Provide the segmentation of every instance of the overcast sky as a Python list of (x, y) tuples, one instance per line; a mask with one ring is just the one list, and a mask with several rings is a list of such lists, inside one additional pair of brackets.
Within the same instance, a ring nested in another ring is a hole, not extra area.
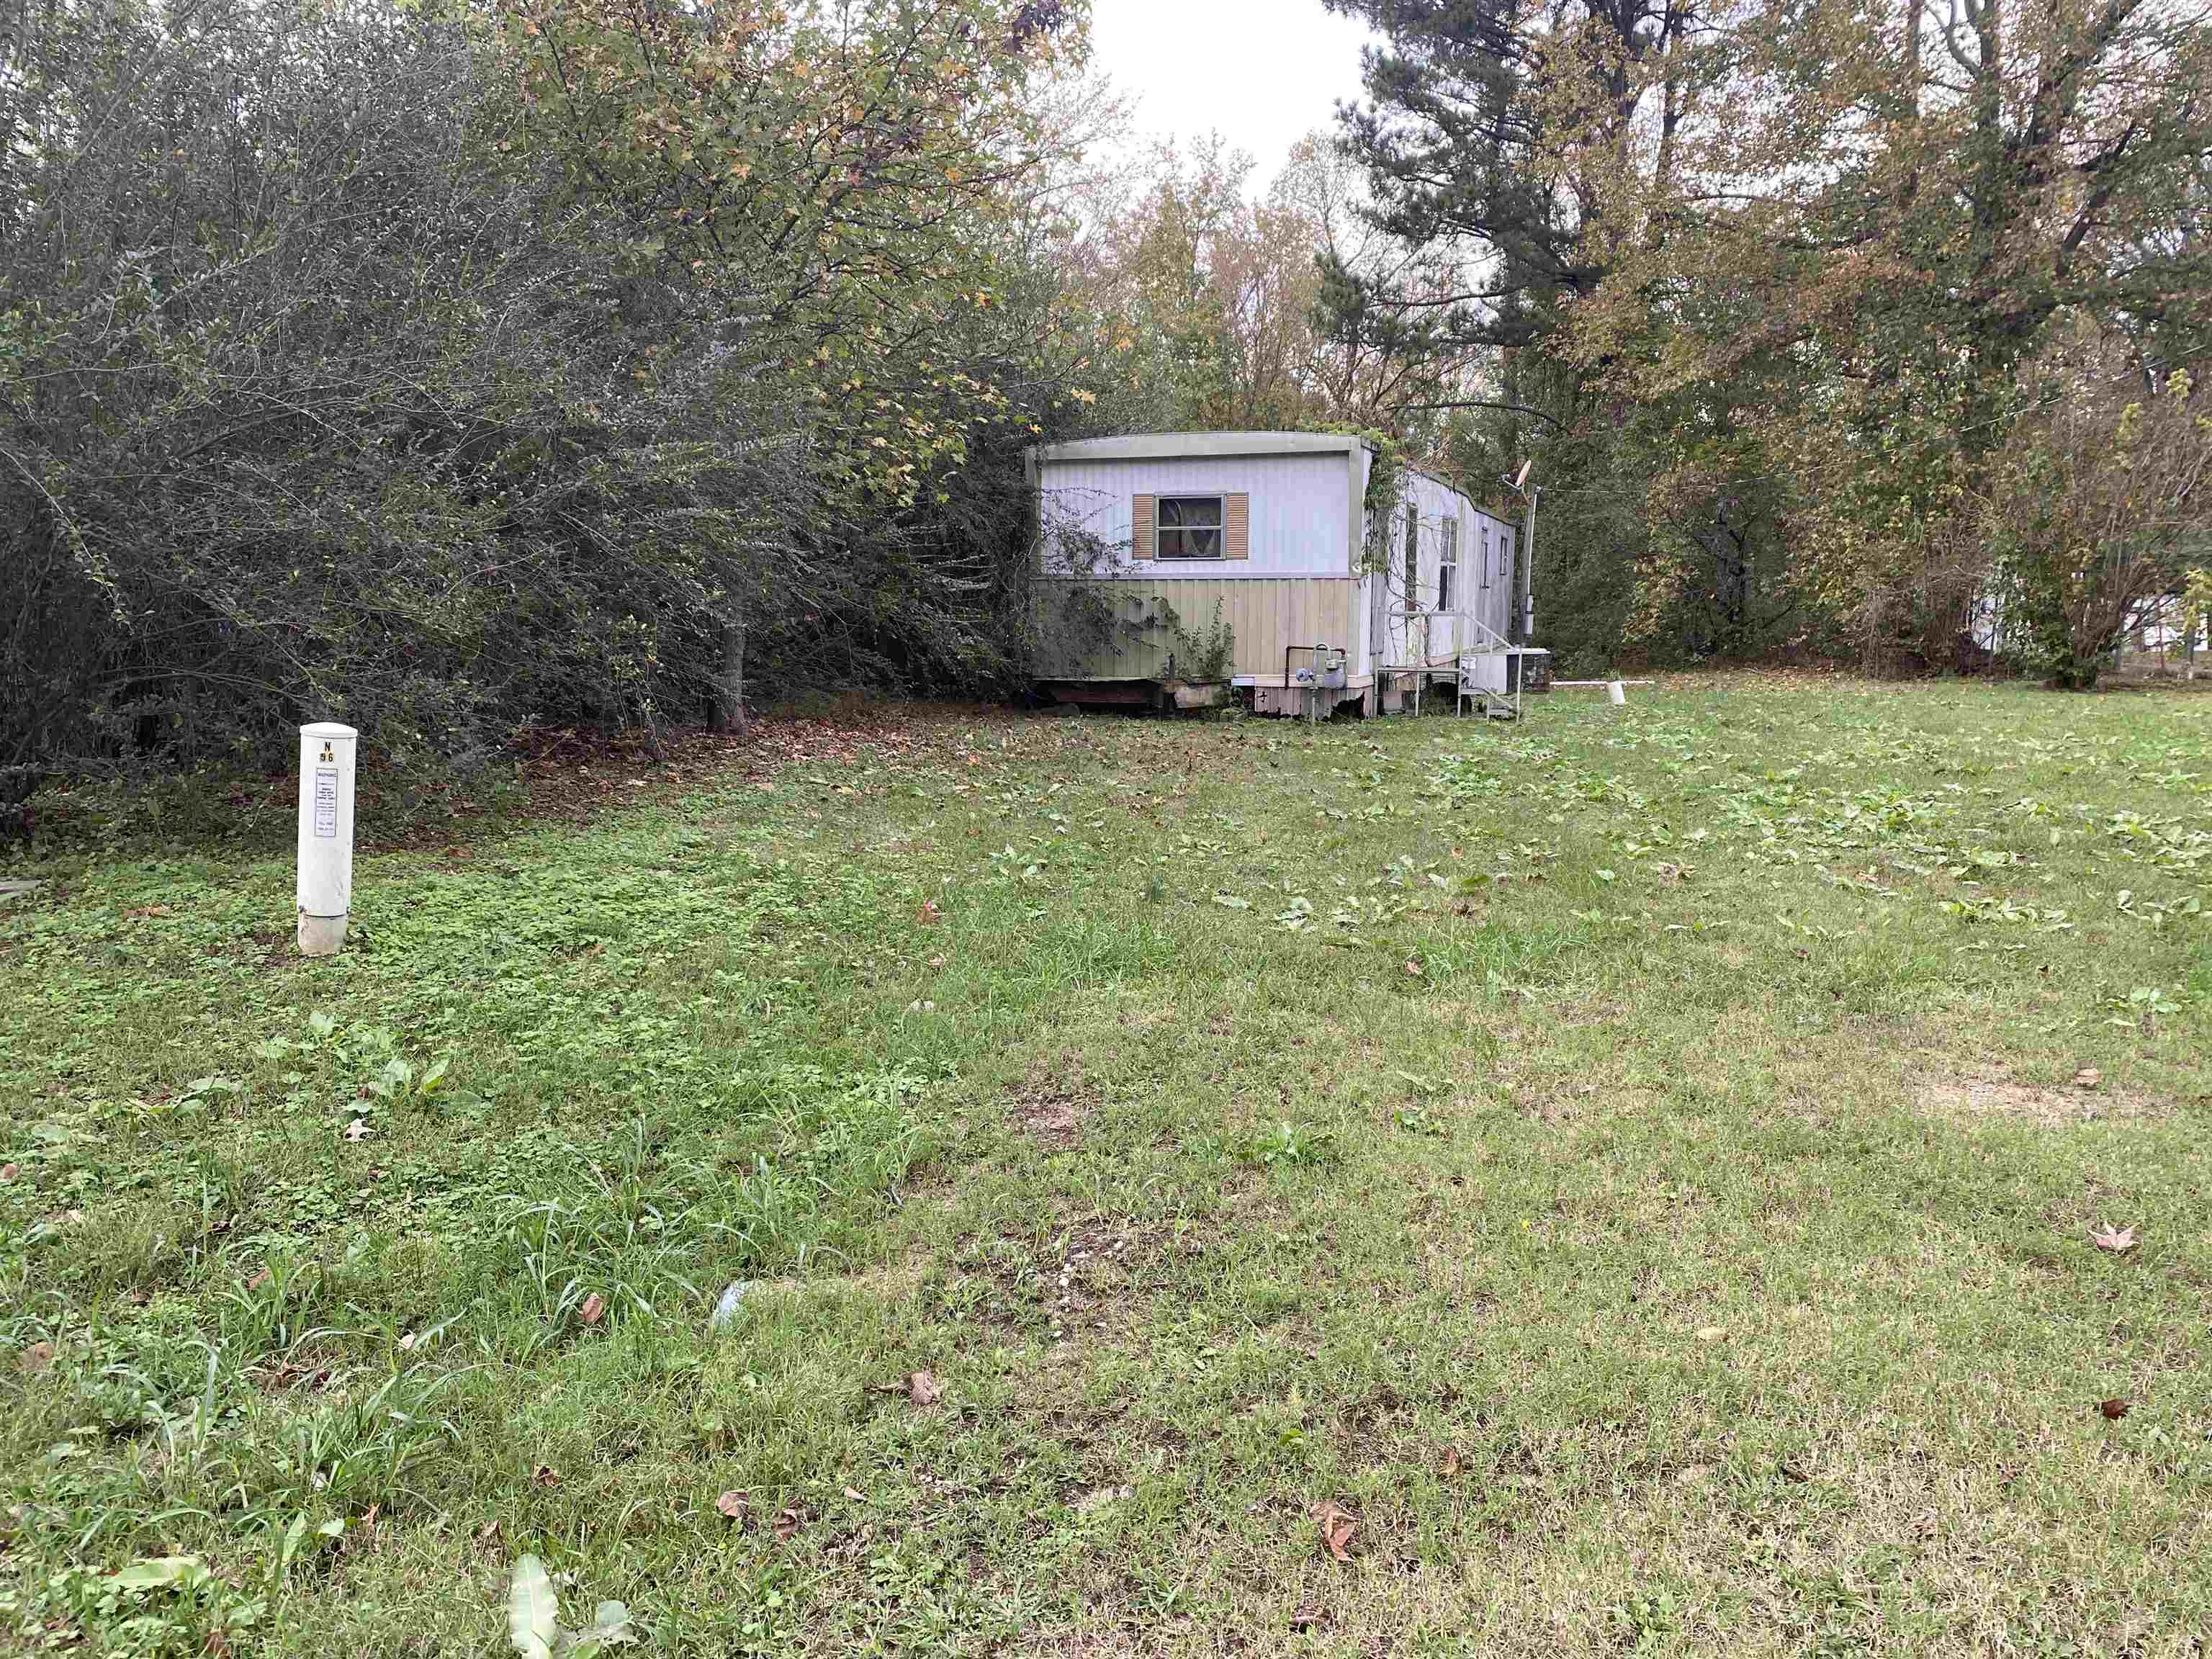
[(1093, 0), (1093, 62), (1121, 91), (1136, 98), (1135, 123), (1146, 136), (1191, 137), (1215, 129), (1255, 159), (1255, 194), (1264, 189), (1297, 140), (1313, 129), (1334, 127), (1334, 100), (1359, 95), (1359, 46), (1370, 37), (1363, 26), (1325, 10), (1320, 0)]

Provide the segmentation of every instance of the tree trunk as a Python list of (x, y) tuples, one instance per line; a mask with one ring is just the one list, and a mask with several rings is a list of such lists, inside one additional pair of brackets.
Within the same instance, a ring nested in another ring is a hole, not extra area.
[(713, 726), (715, 731), (746, 736), (750, 726), (744, 704), (744, 676), (745, 624), (740, 621), (726, 625), (723, 632), (721, 674), (715, 688)]

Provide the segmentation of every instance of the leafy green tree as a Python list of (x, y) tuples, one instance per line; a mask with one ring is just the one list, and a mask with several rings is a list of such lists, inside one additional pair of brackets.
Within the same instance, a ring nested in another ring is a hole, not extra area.
[(1788, 531), (1802, 591), (1829, 611), (1936, 655), (1956, 633), (1990, 569), (1981, 508), (1994, 458), (2044, 398), (2038, 359), (2067, 317), (2150, 337), (2201, 331), (2209, 293), (2204, 253), (2178, 215), (2212, 141), (2212, 28), (2201, 15), (2134, 0), (2064, 0), (2035, 7), (1986, 0), (1945, 7), (1905, 3), (1847, 12), (1760, 5), (1731, 20), (1725, 65), (1712, 86), (1735, 115), (1678, 133), (1673, 175), (1650, 179), (1638, 210), (1651, 234), (1623, 240), (1620, 262), (1574, 323), (1574, 350), (1642, 402), (1665, 398), (1692, 383), (1749, 380), (1766, 394), (1747, 408), (1787, 496)]
[(2212, 515), (2206, 501), (2212, 482), (2212, 404), (2182, 370), (2149, 395), (2100, 362), (2093, 343), (2069, 354), (2075, 373), (2019, 422), (1994, 465), (1985, 514), (2013, 647), (2063, 687), (2094, 686), (2105, 660), (2147, 605), (2186, 591), (2191, 565), (2212, 553)]
[[(1532, 459), (1547, 492), (1538, 556), (1540, 630), (1571, 665), (1601, 665), (1636, 646), (1699, 650), (1670, 625), (1678, 597), (1698, 590), (1690, 553), (1741, 532), (1718, 497), (1694, 502), (1683, 485), (1696, 471), (1637, 447), (1654, 435), (1631, 393), (1611, 381), (1603, 353), (1595, 363), (1565, 349), (1570, 322), (1598, 293), (1629, 243), (1650, 233), (1638, 204), (1675, 173), (1678, 130), (1694, 121), (1711, 77), (1712, 17), (1698, 7), (1573, 3), (1537, 11), (1502, 0), (1328, 0), (1332, 9), (1364, 19), (1382, 37), (1365, 63), (1366, 105), (1343, 112), (1343, 142), (1368, 174), (1372, 222), (1409, 252), (1402, 265), (1363, 274), (1325, 256), (1323, 292), (1337, 337), (1401, 362), (1439, 367), (1431, 404), (1459, 411), (1449, 447), (1461, 478), (1479, 491)], [(1656, 538), (1646, 482), (1660, 471), (1673, 473)]]
[(837, 482), (854, 490), (910, 503), (933, 467), (961, 459), (969, 434), (1009, 409), (1006, 386), (932, 348), (951, 322), (1004, 303), (993, 234), (1007, 190), (1043, 163), (1030, 86), (1080, 34), (1080, 0), (889, 0), (863, 8), (816, 0), (721, 0), (708, 7), (638, 6), (606, 0), (500, 0), (500, 43), (521, 92), (519, 137), (559, 174), (568, 201), (617, 214), (639, 259), (682, 269), (730, 314), (745, 368), (811, 404), (806, 428)]
[[(1389, 43), (1367, 66), (1371, 106), (1346, 118), (1389, 222), (1411, 239), (1468, 239), (1489, 250), (1489, 284), (1437, 308), (1364, 292), (1358, 324), (1418, 347), (1441, 331), (1501, 348), (1504, 415), (1534, 423), (1528, 447), (1557, 447), (1549, 478), (1559, 495), (1638, 472), (1653, 480), (1639, 538), (1623, 533), (1609, 562), (1640, 586), (1643, 625), (1693, 651), (1708, 641), (1683, 595), (1703, 585), (1742, 649), (1771, 633), (1741, 622), (1767, 613), (1816, 638), (1831, 628), (1930, 660), (1955, 640), (1993, 571), (1987, 500), (1998, 457), (2064, 374), (2042, 359), (2073, 318), (2135, 343), (2137, 374), (2151, 381), (2202, 347), (2208, 307), (2204, 158), (2212, 152), (2212, 26), (2200, 12), (2143, 0), (1901, 0), (1870, 7), (1568, 5), (1537, 11), (1477, 0), (1332, 0), (1376, 23)], [(1765, 571), (1772, 603), (1740, 606), (1730, 596), (1746, 572)], [(1734, 547), (1749, 500), (1764, 553)], [(1716, 551), (1711, 583), (1688, 579)]]

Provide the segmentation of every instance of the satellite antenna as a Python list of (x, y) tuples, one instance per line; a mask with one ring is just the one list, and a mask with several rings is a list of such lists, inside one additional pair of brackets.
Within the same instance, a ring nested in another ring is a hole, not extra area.
[(1513, 486), (1516, 492), (1524, 487), (1533, 465), (1533, 456), (1525, 461), (1513, 482)]

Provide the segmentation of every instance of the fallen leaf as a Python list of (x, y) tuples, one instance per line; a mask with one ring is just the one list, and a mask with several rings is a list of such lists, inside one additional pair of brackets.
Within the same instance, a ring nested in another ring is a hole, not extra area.
[(399, 1345), (404, 1351), (412, 1352), (420, 1340), (420, 1333), (410, 1332), (402, 1337)]
[(1322, 1541), (1332, 1557), (1339, 1562), (1350, 1562), (1348, 1542), (1358, 1524), (1357, 1517), (1332, 1500), (1323, 1500), (1312, 1507), (1311, 1514), (1318, 1527)]
[(848, 1485), (843, 1490), (843, 1494), (848, 1500), (857, 1503), (864, 1503), (867, 1501), (865, 1494)]
[(800, 1531), (804, 1523), (804, 1516), (798, 1508), (787, 1508), (779, 1512), (773, 1522), (773, 1532), (779, 1541), (787, 1541)]
[(495, 1540), (499, 1532), (499, 1522), (495, 1519), (486, 1522), (475, 1534), (477, 1540), (481, 1543), (489, 1543)]
[(43, 1371), (52, 1367), (54, 1350), (52, 1341), (43, 1340), (30, 1345), (24, 1350), (22, 1364), (25, 1370), (32, 1371)]
[(561, 1478), (557, 1473), (548, 1465), (540, 1464), (534, 1469), (532, 1478), (533, 1484), (542, 1487), (551, 1487), (559, 1485)]
[(918, 1370), (908, 1375), (906, 1379), (906, 1392), (914, 1404), (923, 1407), (933, 1405), (941, 1398), (943, 1389), (938, 1380), (928, 1370)]
[(2089, 1090), (2095, 1090), (2102, 1083), (2101, 1073), (2099, 1069), (2085, 1067), (2078, 1071), (2075, 1078), (2076, 1086)]
[(1717, 1341), (1726, 1336), (1727, 1329), (1724, 1326), (1711, 1325), (1698, 1328), (1696, 1334), (1698, 1340), (1705, 1342)]
[(246, 1281), (245, 1287), (250, 1291), (258, 1289), (270, 1281), (272, 1275), (269, 1267), (264, 1265)]
[(11, 1182), (17, 1179), (20, 1173), (19, 1165), (12, 1162), (0, 1165), (0, 1182)]
[(1811, 1478), (1808, 1474), (1786, 1461), (1778, 1464), (1778, 1471), (1785, 1479), (1794, 1483), (1801, 1484), (1808, 1482)]
[(2112, 1420), (2118, 1420), (2127, 1415), (2131, 1407), (2131, 1403), (2124, 1398), (2107, 1398), (2100, 1402), (2099, 1408), (2104, 1418)]
[(742, 1490), (726, 1490), (720, 1493), (716, 1501), (716, 1509), (726, 1518), (743, 1524), (748, 1519), (749, 1507), (749, 1494)]
[(941, 918), (941, 912), (933, 900), (924, 899), (917, 912), (918, 919), (922, 925), (933, 925)]
[(2091, 1231), (2092, 1242), (2099, 1250), (2118, 1254), (2132, 1249), (2136, 1243), (2134, 1228), (2130, 1226), (2116, 1230), (2106, 1224)]
[(233, 1651), (227, 1634), (222, 1629), (210, 1629), (203, 1639), (203, 1652), (218, 1656), (229, 1655)]
[(1404, 963), (1404, 970), (1408, 976), (1419, 977), (1423, 975), (1424, 970), (1419, 962), (1416, 959), (1409, 958)]
[(579, 1317), (586, 1325), (595, 1325), (603, 1318), (606, 1305), (602, 1297), (596, 1291), (587, 1296), (579, 1310)]
[(1325, 1628), (1332, 1620), (1327, 1609), (1317, 1602), (1309, 1601), (1302, 1604), (1291, 1616), (1291, 1627), (1295, 1632), (1304, 1632), (1319, 1628)]
[(1441, 1474), (1447, 1479), (1455, 1476), (1461, 1469), (1461, 1458), (1456, 1448), (1447, 1446), (1441, 1462)]

